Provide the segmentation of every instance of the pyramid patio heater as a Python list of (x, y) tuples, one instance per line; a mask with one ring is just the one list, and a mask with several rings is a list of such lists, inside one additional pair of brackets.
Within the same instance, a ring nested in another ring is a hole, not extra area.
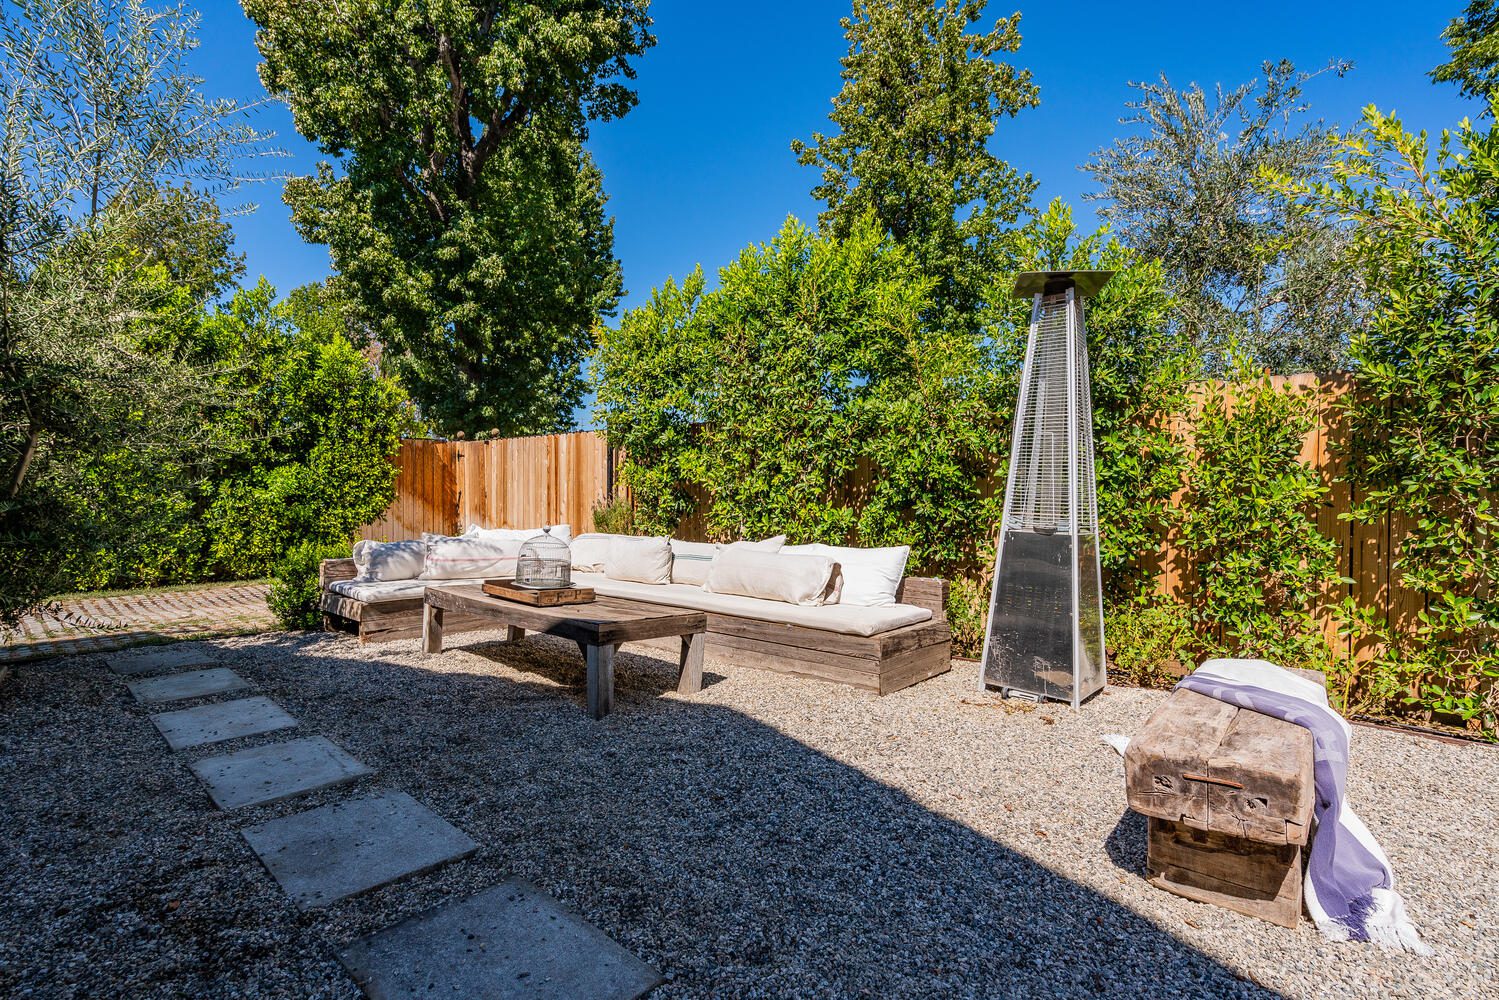
[(1089, 369), (1082, 299), (1095, 294), (1112, 276), (1112, 271), (1023, 272), (1017, 279), (1014, 293), (1033, 302), (1013, 438), (981, 675), (984, 688), (998, 688), (1004, 696), (1065, 701), (1076, 707), (1103, 688), (1106, 680)]

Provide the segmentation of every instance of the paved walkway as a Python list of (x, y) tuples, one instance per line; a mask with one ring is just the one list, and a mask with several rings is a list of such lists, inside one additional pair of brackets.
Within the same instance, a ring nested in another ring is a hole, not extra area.
[(212, 586), (191, 590), (151, 591), (116, 596), (64, 599), (58, 602), (62, 615), (28, 616), (0, 649), (0, 664), (40, 657), (112, 650), (161, 640), (266, 631), (278, 627), (266, 604), (267, 585), (253, 584)]
[[(515, 878), (469, 898), (445, 904), (352, 942), (338, 955), (351, 975), (370, 997), (424, 997), (436, 990), (446, 995), (523, 1000), (635, 1000), (664, 981), (655, 970), (542, 890)], [(189, 765), (221, 810), (262, 806), (334, 786), (350, 785), (377, 773), (331, 742), (319, 736), (276, 742), (273, 735), (300, 724), (267, 696), (239, 697), (252, 684), (219, 662), (212, 646), (188, 643), (110, 656), (107, 666), (122, 678), (140, 705), (198, 703), (147, 716), (175, 753), (238, 743), (239, 750), (196, 760)], [(320, 908), (465, 858), (480, 849), (477, 842), (405, 792), (390, 788), (366, 788), (362, 794), (241, 827), (240, 833), (274, 879), (302, 910)], [(274, 739), (245, 745), (244, 740), (266, 736)]]

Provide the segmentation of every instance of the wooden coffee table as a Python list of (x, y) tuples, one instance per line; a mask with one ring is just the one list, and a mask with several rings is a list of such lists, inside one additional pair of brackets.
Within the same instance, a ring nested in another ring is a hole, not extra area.
[(443, 616), (446, 611), (490, 618), (507, 628), (507, 641), (518, 641), (530, 630), (576, 641), (587, 664), (587, 707), (595, 719), (601, 719), (613, 709), (613, 656), (624, 642), (675, 636), (681, 636), (680, 670), (677, 689), (681, 693), (697, 693), (701, 688), (706, 622), (706, 614), (615, 598), (601, 597), (590, 603), (555, 607), (532, 607), (484, 594), (479, 585), (429, 587), (425, 589), (423, 623), (423, 652), (440, 653), (443, 645)]

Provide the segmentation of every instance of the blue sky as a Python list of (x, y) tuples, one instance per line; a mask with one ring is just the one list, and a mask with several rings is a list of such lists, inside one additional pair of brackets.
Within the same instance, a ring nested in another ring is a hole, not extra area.
[[(619, 122), (595, 125), (589, 146), (603, 169), (627, 291), (622, 308), (641, 302), (668, 274), (680, 277), (700, 261), (711, 273), (750, 242), (769, 240), (789, 213), (811, 221), (818, 208), (808, 195), (816, 172), (796, 165), (788, 143), (824, 126), (846, 47), (838, 21), (850, 10), (847, 0), (745, 3), (657, 0), (652, 5), (658, 43), (638, 64), (640, 106)], [(1022, 6), (1023, 45), (1013, 61), (1034, 71), (1042, 105), (1002, 124), (993, 144), (1001, 156), (1038, 178), (1042, 202), (1058, 196), (1074, 205), (1081, 225), (1092, 225), (1092, 205), (1081, 200), (1092, 184), (1077, 166), (1117, 135), (1129, 82), (1167, 73), (1175, 86), (1236, 84), (1258, 74), (1262, 60), (1289, 58), (1308, 70), (1335, 58), (1354, 61), (1355, 70), (1341, 80), (1328, 73), (1308, 87), (1314, 113), (1331, 122), (1352, 123), (1367, 103), (1398, 111), (1411, 127), (1439, 130), (1478, 108), (1425, 76), (1445, 55), (1438, 33), (1464, 6), (1462, 0), (1385, 2), (1074, 2)], [(282, 291), (325, 276), (330, 266), (323, 247), (304, 245), (291, 226), (277, 184), (249, 192), (261, 208), (235, 221), (238, 250), (247, 256), (248, 281), (263, 273)], [(234, 2), (204, 3), (196, 65), (210, 96), (261, 98), (252, 28)], [(258, 119), (293, 156), (282, 164), (292, 173), (310, 173), (317, 151), (296, 134), (286, 109), (271, 106)], [(1015, 7), (991, 1), (989, 21)]]

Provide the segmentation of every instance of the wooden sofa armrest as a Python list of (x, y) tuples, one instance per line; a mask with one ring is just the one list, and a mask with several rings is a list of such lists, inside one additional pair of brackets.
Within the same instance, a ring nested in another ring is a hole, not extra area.
[(945, 607), (949, 586), (946, 580), (939, 578), (905, 577), (897, 591), (896, 597), (897, 603), (912, 605), (929, 609), (933, 612), (933, 621), (941, 622), (946, 620)]
[(352, 558), (322, 559), (319, 568), (319, 585), (321, 589), (327, 589), (328, 585), (334, 582), (351, 579), (357, 575), (356, 564)]

